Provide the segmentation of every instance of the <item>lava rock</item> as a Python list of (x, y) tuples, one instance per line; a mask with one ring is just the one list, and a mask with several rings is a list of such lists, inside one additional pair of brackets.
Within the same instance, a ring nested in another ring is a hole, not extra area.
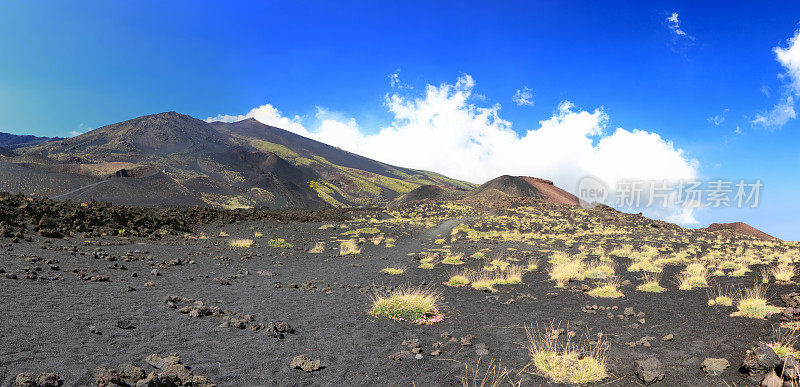
[(298, 355), (291, 360), (290, 367), (293, 369), (300, 369), (306, 372), (312, 372), (321, 369), (321, 361), (318, 359), (313, 361), (305, 355)]
[(656, 357), (650, 357), (650, 358), (635, 361), (636, 376), (646, 385), (652, 384), (662, 380), (665, 376), (662, 363)]
[(718, 375), (722, 373), (725, 369), (729, 367), (730, 363), (727, 359), (723, 358), (706, 358), (701, 364), (701, 369), (705, 372), (710, 375)]
[(751, 375), (757, 375), (766, 374), (775, 369), (781, 363), (779, 358), (771, 347), (761, 342), (759, 345), (747, 351), (742, 362), (741, 370)]

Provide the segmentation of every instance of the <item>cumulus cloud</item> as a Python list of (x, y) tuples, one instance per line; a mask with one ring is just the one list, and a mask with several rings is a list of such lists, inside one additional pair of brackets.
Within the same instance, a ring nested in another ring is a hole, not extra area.
[(793, 37), (788, 40), (789, 45), (785, 48), (781, 47), (772, 48), (777, 60), (786, 70), (785, 76), (789, 78), (790, 85), (795, 93), (800, 93), (800, 29), (795, 32)]
[[(789, 121), (796, 118), (795, 103), (795, 98), (800, 96), (800, 29), (798, 29), (788, 41), (788, 47), (774, 47), (773, 51), (778, 62), (784, 69), (784, 73), (779, 74), (778, 77), (784, 80), (783, 91), (781, 98), (769, 111), (757, 114), (751, 123), (756, 124), (773, 129), (780, 128)], [(762, 93), (765, 89), (762, 85)]]
[(527, 87), (523, 87), (523, 89), (517, 89), (515, 93), (512, 97), (514, 103), (519, 106), (534, 106), (533, 94), (532, 90)]
[[(512, 122), (501, 118), (499, 104), (479, 107), (473, 98), (475, 82), (471, 76), (464, 74), (453, 84), (427, 85), (422, 93), (413, 96), (396, 90), (385, 96), (385, 106), (393, 116), (392, 123), (376, 131), (364, 131), (354, 119), (318, 108), (319, 127), (311, 131), (304, 129), (310, 137), (358, 154), (395, 165), (435, 171), (455, 178), (481, 183), (503, 174), (534, 176), (553, 180), (555, 184), (572, 192), (582, 177), (590, 175), (606, 183), (612, 190), (617, 182), (623, 179), (665, 180), (694, 179), (697, 175), (697, 163), (686, 156), (683, 151), (656, 133), (635, 129), (607, 128), (609, 117), (602, 108), (585, 110), (568, 101), (561, 102), (548, 118), (541, 120), (535, 128), (514, 130)], [(300, 126), (298, 121), (267, 115), (271, 122), (281, 121), (290, 126)], [(270, 113), (278, 112), (268, 104)], [(247, 113), (255, 118), (260, 121), (258, 115)], [(284, 127), (297, 133), (302, 131)], [(681, 219), (690, 219), (686, 214)]]
[(238, 115), (220, 114), (214, 117), (209, 117), (204, 120), (210, 122), (218, 121), (225, 122), (237, 122), (249, 118), (253, 118), (264, 124), (277, 127), (305, 136), (311, 136), (302, 124), (302, 119), (298, 115), (293, 118), (284, 117), (281, 112), (270, 104), (265, 104), (252, 109), (247, 113), (243, 115)]

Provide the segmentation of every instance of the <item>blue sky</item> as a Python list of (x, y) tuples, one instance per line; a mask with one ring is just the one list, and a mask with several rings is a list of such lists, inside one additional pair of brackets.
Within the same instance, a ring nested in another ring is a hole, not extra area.
[[(475, 84), (468, 89), (470, 107), (491, 108), (499, 104), (496, 114), (521, 136), (558, 114), (559, 104), (567, 100), (576, 106), (570, 111), (591, 113), (600, 108), (607, 133), (618, 127), (647, 131), (683, 150), (683, 158), (696, 161), (698, 178), (761, 179), (764, 183), (761, 206), (755, 209), (708, 209), (695, 212), (696, 227), (715, 221), (744, 221), (778, 237), (800, 240), (798, 192), (800, 188), (800, 121), (789, 117), (783, 125), (764, 125), (752, 122), (795, 93), (789, 69), (777, 60), (774, 47), (788, 48), (800, 21), (800, 2), (719, 5), (690, 2), (519, 2), (464, 2), (433, 5), (428, 2), (229, 2), (214, 4), (183, 1), (95, 2), (9, 1), (0, 4), (0, 131), (55, 136), (64, 136), (141, 115), (173, 110), (203, 118), (224, 114), (242, 115), (266, 103), (313, 134), (326, 118), (353, 126), (364, 137), (397, 124), (399, 107), (419, 106), (413, 98), (425, 98), (425, 85), (452, 85), (467, 73)], [(515, 104), (513, 95), (528, 88), (533, 106)], [(388, 95), (400, 95), (406, 103), (387, 104)], [(391, 74), (398, 74), (401, 87), (392, 87)], [(450, 171), (432, 161), (428, 169)], [(667, 19), (678, 12), (678, 27)]]

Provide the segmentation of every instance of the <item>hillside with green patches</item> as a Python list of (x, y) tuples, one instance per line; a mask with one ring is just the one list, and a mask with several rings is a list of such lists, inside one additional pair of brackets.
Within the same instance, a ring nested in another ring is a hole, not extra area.
[[(140, 117), (102, 127), (72, 138), (35, 145), (17, 150), (18, 154), (0, 160), (11, 171), (21, 171), (29, 178), (39, 176), (40, 184), (24, 187), (27, 194), (44, 195), (61, 199), (86, 200), (96, 199), (135, 205), (137, 197), (151, 197), (152, 190), (163, 190), (156, 197), (179, 197), (187, 205), (206, 205), (225, 208), (284, 207), (318, 208), (323, 207), (381, 206), (423, 185), (433, 185), (464, 190), (473, 189), (475, 185), (430, 172), (394, 166), (377, 161), (250, 119), (234, 123), (206, 122), (174, 111)], [(139, 179), (161, 172), (164, 184), (157, 186), (138, 184)], [(123, 184), (109, 177), (131, 179)]]

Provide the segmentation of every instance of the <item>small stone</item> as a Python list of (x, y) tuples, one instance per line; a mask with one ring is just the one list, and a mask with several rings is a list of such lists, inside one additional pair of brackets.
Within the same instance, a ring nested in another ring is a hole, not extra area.
[(423, 359), (424, 356), (423, 355), (418, 353), (413, 357), (417, 360), (419, 360)]
[(315, 360), (313, 361), (305, 355), (299, 355), (294, 357), (289, 366), (293, 369), (300, 369), (306, 372), (312, 372), (321, 369), (321, 360)]
[(466, 336), (461, 338), (460, 342), (462, 346), (471, 346), (472, 344), (472, 342), (475, 338), (475, 336), (470, 334)]
[(485, 356), (489, 354), (490, 353), (488, 349), (484, 348), (479, 348), (477, 349), (476, 350), (476, 354), (479, 356)]
[(429, 354), (432, 356), (437, 356), (441, 355), (441, 350), (437, 349), (433, 351)]
[(655, 357), (650, 357), (650, 358), (635, 361), (636, 375), (645, 385), (651, 384), (663, 380), (664, 376), (663, 364)]
[(666, 342), (668, 341), (672, 341), (674, 339), (674, 335), (672, 334), (668, 334), (662, 337), (662, 341)]
[(127, 320), (119, 320), (115, 321), (115, 326), (121, 329), (127, 330), (135, 328), (131, 321)]
[(701, 369), (710, 375), (718, 375), (722, 373), (730, 364), (728, 360), (724, 358), (706, 358), (701, 364)]
[(623, 312), (623, 315), (626, 316), (630, 317), (635, 315), (635, 313), (633, 307), (626, 307)]
[(101, 332), (96, 326), (92, 325), (88, 327), (88, 329), (90, 333), (97, 334), (95, 335), (100, 335), (101, 333)]

